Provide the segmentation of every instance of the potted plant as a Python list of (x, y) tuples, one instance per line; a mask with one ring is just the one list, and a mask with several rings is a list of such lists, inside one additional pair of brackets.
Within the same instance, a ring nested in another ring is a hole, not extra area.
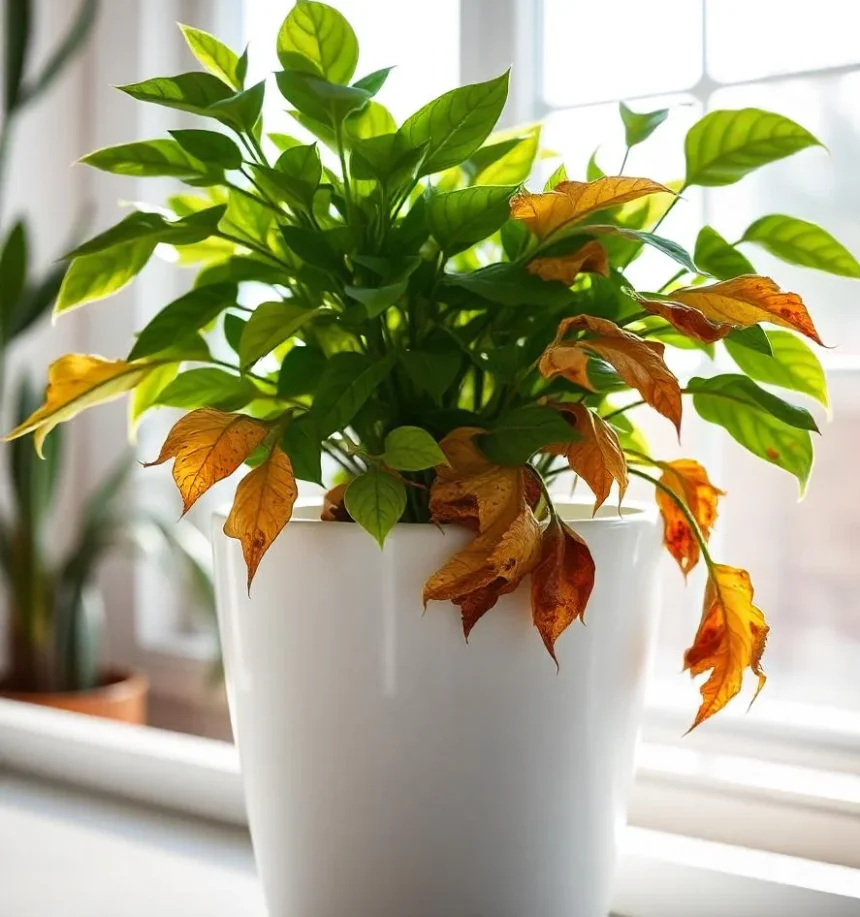
[[(334, 917), (476, 914), (497, 917), (598, 917), (609, 908), (616, 835), (623, 817), (645, 672), (657, 611), (658, 508), (607, 504), (613, 486), (621, 499), (632, 475), (654, 484), (667, 547), (686, 574), (702, 559), (707, 575), (702, 621), (684, 660), (692, 675), (706, 674), (696, 726), (737, 695), (747, 669), (762, 687), (761, 657), (768, 629), (745, 571), (715, 562), (707, 546), (721, 492), (696, 460), (664, 461), (652, 454), (633, 418), (647, 404), (680, 431), (683, 411), (693, 411), (805, 485), (812, 465), (813, 415), (757, 384), (770, 382), (825, 400), (822, 368), (802, 338), (819, 339), (802, 299), (756, 273), (743, 251), (704, 226), (692, 254), (655, 231), (687, 187), (731, 184), (761, 165), (819, 144), (809, 132), (783, 116), (754, 109), (710, 112), (686, 136), (686, 177), (678, 184), (589, 170), (588, 181), (569, 180), (561, 164), (540, 192), (524, 188), (539, 148), (539, 127), (492, 134), (506, 100), (507, 75), (447, 92), (398, 125), (378, 100), (389, 70), (355, 77), (359, 45), (347, 21), (330, 5), (300, 1), (279, 30), (277, 88), (314, 144), (263, 129), (264, 83), (245, 87), (246, 60), (206, 33), (184, 27), (189, 46), (206, 70), (119, 87), (131, 97), (202, 116), (209, 126), (93, 152), (84, 161), (111, 172), (175, 176), (198, 190), (171, 198), (172, 215), (137, 211), (77, 249), (55, 309), (59, 315), (126, 285), (161, 242), (200, 267), (192, 288), (143, 327), (126, 359), (70, 355), (52, 365), (45, 404), (11, 434), (44, 433), (83, 408), (133, 391), (138, 404), (186, 407), (153, 464), (168, 462), (187, 511), (211, 485), (247, 465), (215, 545), (222, 637), (254, 846), (271, 914)], [(786, 216), (765, 216), (742, 239), (794, 262), (857, 277), (860, 264), (819, 227)], [(672, 347), (728, 350), (739, 370), (680, 382), (664, 358)], [(645, 255), (664, 259), (667, 280), (657, 290), (634, 290), (627, 268)], [(628, 149), (646, 140), (668, 114), (622, 109)], [(297, 480), (322, 484), (324, 464), (339, 466), (339, 479), (323, 500), (297, 500)], [(594, 493), (594, 501), (552, 495), (553, 480), (572, 469)]]
[[(129, 512), (122, 490), (132, 465), (126, 456), (83, 508), (80, 529), (71, 536), (67, 553), (58, 559), (53, 549), (54, 501), (63, 466), (60, 430), (45, 439), (43, 463), (29, 447), (17, 442), (3, 451), (10, 503), (0, 513), (0, 592), (8, 602), (7, 668), (0, 680), (0, 696), (133, 722), (145, 722), (147, 680), (136, 674), (103, 669), (104, 629), (102, 601), (94, 579), (107, 552), (132, 542), (147, 551), (186, 560), (205, 603), (213, 605), (206, 539), (190, 526), (176, 529), (148, 511)], [(63, 260), (40, 277), (30, 276), (28, 234), (25, 220), (17, 220), (7, 233), (0, 252), (0, 401), (14, 404), (18, 423), (23, 422), (38, 406), (39, 398), (26, 376), (19, 379), (11, 398), (4, 400), (12, 346), (35, 327), (53, 305), (69, 264)], [(68, 31), (38, 73), (28, 73), (34, 10), (30, 0), (6, 0), (4, 7), (5, 35), (5, 71), (4, 118), (0, 145), (0, 175), (4, 174), (13, 131), (23, 111), (41, 97), (67, 69), (92, 30), (98, 8), (95, 0), (83, 1)]]

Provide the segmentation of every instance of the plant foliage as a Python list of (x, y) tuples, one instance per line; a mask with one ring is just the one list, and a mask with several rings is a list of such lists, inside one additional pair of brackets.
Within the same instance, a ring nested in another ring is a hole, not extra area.
[[(398, 125), (380, 101), (389, 70), (360, 76), (358, 42), (347, 21), (332, 7), (308, 0), (295, 5), (278, 33), (275, 83), (293, 118), (314, 140), (267, 132), (261, 115), (264, 87), (245, 85), (246, 60), (204, 32), (183, 28), (191, 50), (205, 69), (120, 88), (138, 100), (180, 109), (202, 118), (200, 129), (98, 151), (84, 161), (119, 174), (171, 176), (191, 187), (170, 200), (173, 218), (134, 213), (75, 252), (57, 304), (60, 313), (118, 290), (143, 267), (158, 243), (174, 247), (181, 262), (200, 265), (193, 289), (152, 318), (125, 361), (66, 356), (52, 368), (46, 404), (11, 435), (41, 430), (129, 389), (148, 392), (139, 412), (165, 403), (190, 409), (170, 434), (158, 462), (171, 458), (186, 510), (210, 485), (248, 463), (225, 532), (242, 541), (251, 579), (263, 554), (291, 515), (297, 478), (320, 483), (324, 455), (339, 463), (345, 478), (326, 500), (325, 519), (353, 519), (381, 543), (397, 522), (458, 523), (474, 530), (475, 540), (428, 580), (423, 598), (451, 600), (460, 606), (466, 634), (497, 600), (530, 577), (534, 622), (552, 658), (558, 636), (585, 611), (595, 572), (586, 544), (559, 518), (545, 485), (572, 468), (604, 503), (614, 484), (622, 497), (631, 474), (653, 482), (666, 521), (666, 544), (686, 574), (702, 557), (709, 574), (702, 624), (686, 660), (692, 673), (709, 672), (697, 724), (737, 694), (747, 667), (758, 675), (767, 629), (746, 573), (714, 563), (707, 546), (721, 494), (694, 460), (666, 463), (650, 455), (628, 412), (647, 404), (679, 430), (689, 410), (726, 429), (742, 446), (807, 483), (815, 423), (807, 411), (760, 387), (760, 381), (827, 399), (821, 367), (803, 338), (821, 342), (801, 297), (756, 274), (739, 245), (759, 246), (792, 263), (849, 276), (860, 276), (858, 261), (823, 229), (793, 217), (772, 214), (754, 222), (736, 244), (704, 226), (692, 254), (658, 230), (687, 187), (730, 185), (758, 167), (820, 144), (808, 131), (781, 115), (755, 109), (710, 112), (688, 131), (684, 180), (605, 174), (592, 160), (587, 181), (571, 180), (561, 165), (541, 192), (523, 187), (539, 155), (539, 126), (493, 133), (507, 95), (508, 75), (445, 92)], [(698, 348), (709, 354), (725, 345), (741, 371), (680, 384), (667, 359), (667, 348)], [(638, 113), (620, 106), (628, 151), (658, 131), (668, 112)], [(643, 253), (665, 264), (667, 280), (658, 290), (634, 290), (628, 266)], [(233, 358), (213, 358), (205, 341), (226, 340)], [(262, 300), (248, 298), (249, 282), (268, 288)]]

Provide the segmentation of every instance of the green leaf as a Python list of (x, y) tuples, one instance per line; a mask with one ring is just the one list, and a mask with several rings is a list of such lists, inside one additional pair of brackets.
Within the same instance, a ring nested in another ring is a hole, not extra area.
[(512, 410), (503, 416), (493, 427), (492, 431), (480, 437), (478, 441), (481, 450), (490, 460), (502, 465), (515, 466), (524, 464), (538, 451), (551, 444), (565, 444), (576, 438), (574, 430), (557, 410), (548, 406), (532, 404)]
[(669, 109), (660, 109), (646, 113), (638, 113), (631, 110), (624, 102), (619, 102), (619, 113), (625, 129), (625, 145), (630, 148), (647, 140), (651, 135), (666, 119), (669, 113)]
[(396, 121), (387, 108), (374, 100), (369, 100), (360, 111), (353, 112), (344, 120), (344, 130), (347, 141), (355, 142), (355, 141), (383, 135), (393, 135), (397, 129)]
[(256, 125), (261, 114), (265, 95), (265, 81), (261, 81), (250, 88), (210, 105), (205, 113), (217, 119), (239, 131), (249, 135), (253, 134)]
[(231, 190), (229, 195), (227, 209), (220, 222), (220, 228), (226, 233), (248, 239), (260, 245), (266, 246), (270, 230), (274, 222), (276, 214), (257, 199), (248, 196)]
[(791, 404), (763, 389), (746, 376), (738, 374), (724, 374), (705, 379), (697, 377), (690, 380), (685, 390), (696, 395), (701, 394), (709, 398), (720, 399), (740, 405), (745, 405), (768, 413), (789, 426), (810, 431), (819, 432), (816, 422), (808, 410)]
[(860, 277), (860, 264), (852, 254), (830, 234), (816, 224), (786, 215), (774, 214), (759, 218), (746, 229), (741, 241), (755, 243), (777, 257), (788, 263), (813, 268), (837, 275), (854, 278)]
[(615, 430), (622, 448), (646, 454), (650, 452), (649, 444), (641, 430), (635, 425), (627, 414), (618, 414), (608, 420)]
[(599, 148), (594, 150), (587, 164), (586, 173), (586, 177), (587, 181), (593, 181), (606, 176), (605, 173), (598, 164), (596, 158)]
[(98, 253), (76, 257), (66, 272), (53, 313), (59, 315), (85, 304), (105, 298), (117, 292), (129, 283), (144, 267), (155, 249), (156, 241), (152, 238), (143, 238), (114, 246)]
[(214, 36), (204, 31), (185, 25), (180, 24), (180, 28), (190, 49), (198, 61), (211, 73), (226, 83), (235, 90), (241, 90), (243, 86), (243, 79), (244, 75), (240, 73), (240, 59), (238, 55)]
[(212, 164), (228, 170), (240, 169), (243, 159), (243, 155), (236, 143), (224, 134), (214, 131), (186, 129), (168, 131), (185, 152), (201, 162)]
[(208, 117), (214, 117), (208, 109), (211, 105), (221, 102), (234, 96), (232, 89), (214, 75), (200, 72), (190, 72), (171, 77), (154, 78), (137, 83), (116, 87), (139, 101), (148, 102)]
[(284, 70), (307, 67), (308, 61), (311, 67), (310, 71), (325, 78), (333, 83), (348, 83), (354, 74), (358, 59), (358, 42), (353, 30), (344, 16), (331, 6), (311, 0), (305, 0), (294, 6), (280, 28), (277, 40), (277, 53)]
[(311, 416), (306, 414), (293, 419), (284, 430), (281, 441), (281, 447), (290, 458), (296, 478), (314, 483), (322, 486), (321, 457), (321, 436)]
[(10, 340), (24, 331), (45, 314), (54, 302), (68, 267), (64, 262), (55, 266), (35, 285), (26, 288), (12, 316), (10, 326), (7, 331)]
[(197, 331), (216, 319), (224, 309), (236, 302), (237, 288), (236, 283), (222, 283), (195, 288), (166, 306), (141, 331), (128, 357), (130, 361), (135, 360), (158, 353)]
[(326, 358), (324, 354), (319, 348), (310, 346), (294, 346), (283, 358), (278, 379), (278, 395), (282, 398), (290, 399), (314, 393), (316, 389), (326, 364)]
[(2, 354), (2, 345), (11, 338), (10, 332), (15, 322), (15, 312), (24, 291), (28, 261), (28, 251), (26, 225), (20, 220), (13, 225), (4, 244), (0, 258), (0, 354)]
[(227, 313), (224, 317), (224, 323), (223, 327), (225, 339), (232, 350), (238, 355), (241, 338), (248, 320), (234, 313)]
[(442, 464), (448, 464), (446, 457), (434, 438), (424, 429), (414, 426), (402, 426), (391, 430), (385, 438), (383, 460), (390, 468), (402, 471), (420, 471)]
[(157, 399), (157, 404), (186, 409), (195, 409), (202, 406), (213, 407), (226, 411), (235, 411), (245, 406), (259, 394), (257, 388), (246, 378), (228, 373), (223, 370), (208, 367), (188, 370), (179, 375), (161, 391)]
[(353, 141), (350, 166), (353, 177), (363, 180), (376, 180), (390, 189), (399, 189), (401, 185), (415, 178), (416, 169), (426, 153), (424, 148), (411, 148), (401, 134), (383, 134), (383, 135)]
[[(210, 175), (211, 171), (197, 158), (191, 157), (177, 140), (156, 139), (128, 143), (100, 149), (86, 155), (79, 160), (80, 162), (113, 174), (147, 177), (168, 176), (183, 179), (194, 179)], [(178, 132), (184, 134), (193, 133), (189, 131)]]
[(376, 539), (381, 547), (390, 531), (401, 517), (406, 506), (407, 499), (405, 483), (401, 479), (372, 465), (364, 474), (350, 481), (344, 493), (344, 504), (350, 516)]
[[(83, 0), (73, 23), (33, 81), (25, 84), (21, 90), (20, 104), (34, 100), (48, 89), (80, 50), (87, 39), (95, 23), (99, 0)], [(22, 1), (11, 5), (28, 6), (29, 2)]]
[(181, 365), (178, 361), (160, 366), (147, 375), (131, 392), (128, 403), (128, 422), (130, 433), (133, 434), (144, 414), (155, 405), (162, 391), (177, 377)]
[(503, 224), (500, 232), (501, 242), (504, 253), (509, 261), (516, 261), (523, 255), (532, 236), (525, 224), (518, 220), (510, 219)]
[(314, 198), (322, 177), (322, 167), (316, 143), (309, 145), (296, 145), (286, 150), (278, 159), (274, 169), (255, 165), (254, 170), (258, 176), (263, 176), (268, 186), (274, 190), (275, 196), (282, 198), (293, 207), (299, 207), (309, 210), (313, 207)]
[(670, 325), (668, 325), (649, 330), (648, 339), (684, 350), (698, 350), (707, 354), (709, 358), (713, 359), (715, 354), (715, 347), (713, 343), (706, 343), (687, 336)]
[(361, 78), (353, 83), (353, 87), (367, 91), (371, 96), (375, 96), (383, 86), (394, 67), (386, 67), (373, 72)]
[(328, 360), (314, 400), (313, 410), (321, 435), (326, 436), (346, 428), (374, 391), (390, 372), (391, 364), (389, 360), (373, 361), (361, 354), (349, 352), (337, 353)]
[(5, 77), (4, 81), (5, 95), (5, 110), (7, 117), (17, 107), (30, 42), (32, 15), (32, 0), (18, 0), (14, 2), (5, 2)]
[(482, 240), (499, 230), (509, 217), (509, 200), (517, 190), (517, 186), (478, 185), (464, 189), (428, 195), (426, 214), (431, 233), (445, 253), (452, 253)]
[(418, 389), (430, 395), (437, 404), (441, 405), (445, 393), (453, 384), (462, 365), (463, 358), (458, 350), (427, 350), (413, 349), (400, 354), (400, 361), (411, 381)]
[(717, 110), (706, 115), (689, 130), (685, 140), (686, 170), (685, 185), (720, 186), (731, 184), (763, 165), (783, 158), (808, 147), (821, 144), (812, 134), (793, 121), (781, 115), (755, 108), (746, 108), (737, 110)]
[(330, 125), (336, 128), (350, 112), (360, 108), (370, 99), (370, 94), (363, 89), (339, 85), (299, 71), (287, 70), (276, 73), (276, 81), (281, 94), (301, 113), (325, 125)]
[(767, 356), (772, 356), (772, 348), (768, 337), (765, 331), (758, 325), (754, 325), (747, 328), (742, 328), (733, 330), (726, 340), (730, 340), (735, 344), (739, 346)]
[[(695, 378), (690, 380), (687, 390), (695, 392), (693, 400), (696, 411), (704, 420), (723, 427), (738, 442), (755, 455), (782, 468), (795, 476), (799, 480), (801, 495), (805, 489), (813, 464), (813, 449), (809, 426), (802, 428), (797, 425), (791, 425), (772, 413), (769, 407), (762, 407), (758, 395), (750, 397), (751, 391), (764, 392), (745, 376), (735, 375), (705, 379)], [(780, 402), (786, 408), (792, 408), (786, 402)]]
[(239, 349), (240, 362), (243, 367), (249, 367), (287, 340), (306, 322), (318, 314), (318, 310), (299, 306), (288, 302), (278, 300), (259, 304), (251, 315), (243, 331)]
[(566, 168), (564, 163), (561, 163), (552, 173), (544, 185), (544, 193), (552, 190), (560, 183), (568, 180)]
[(721, 280), (727, 280), (742, 275), (755, 273), (755, 268), (739, 250), (730, 244), (715, 230), (711, 227), (706, 225), (700, 231), (697, 237), (694, 253), (694, 261), (700, 270)]
[(576, 298), (576, 294), (561, 283), (553, 281), (546, 281), (529, 273), (519, 265), (505, 264), (492, 265), (466, 274), (449, 274), (444, 276), (444, 284), (461, 288), (495, 303), (510, 306), (520, 306), (533, 305), (560, 308), (570, 305)]
[(524, 136), (480, 148), (464, 165), (467, 171), (474, 170), (473, 185), (503, 185), (518, 184), (526, 180), (530, 175), (538, 152), (540, 136), (540, 125), (536, 125)]
[(295, 146), (299, 146), (304, 145), (303, 142), (289, 135), (282, 133), (272, 132), (267, 135), (279, 151), (283, 152)]
[(688, 252), (680, 245), (673, 241), (649, 232), (612, 226), (586, 225), (577, 226), (577, 231), (586, 234), (618, 236), (622, 238), (647, 244), (661, 252), (692, 273), (698, 273), (696, 266)]
[(374, 318), (399, 301), (407, 293), (408, 277), (380, 287), (360, 287), (349, 285), (344, 287), (345, 292), (352, 298), (361, 303), (365, 308), (368, 318)]
[(507, 98), (509, 73), (506, 73), (490, 81), (465, 86), (448, 92), (426, 105), (406, 120), (398, 132), (414, 149), (427, 147), (426, 155), (419, 171), (421, 176), (431, 174), (461, 163), (474, 153), (489, 135), (499, 118)]
[(738, 345), (729, 338), (724, 341), (726, 349), (743, 372), (759, 382), (775, 385), (805, 394), (828, 406), (827, 380), (819, 359), (806, 343), (789, 331), (774, 330), (766, 333), (772, 352), (771, 357)]
[(339, 274), (343, 272), (343, 258), (329, 244), (327, 239), (323, 233), (290, 225), (281, 225), (280, 230), (287, 248), (307, 263), (322, 270)]

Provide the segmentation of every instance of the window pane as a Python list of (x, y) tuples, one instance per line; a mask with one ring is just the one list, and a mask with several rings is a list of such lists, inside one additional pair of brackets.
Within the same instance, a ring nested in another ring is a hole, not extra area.
[[(711, 108), (754, 106), (783, 113), (812, 131), (830, 151), (814, 148), (758, 170), (735, 185), (713, 191), (706, 196), (709, 220), (727, 239), (739, 239), (751, 221), (768, 213), (790, 214), (820, 224), (856, 254), (860, 254), (860, 223), (855, 215), (860, 211), (860, 187), (856, 180), (857, 151), (860, 146), (860, 110), (855, 102), (860, 91), (860, 73), (843, 76), (808, 78), (724, 89), (714, 95)], [(839, 343), (839, 356), (860, 353), (860, 310), (856, 306), (860, 292), (858, 281), (784, 264), (755, 247), (743, 247), (760, 273), (774, 273), (784, 286), (801, 294), (811, 311), (825, 343)]]
[(695, 84), (702, 74), (702, 12), (700, 0), (604, 0), (600, 3), (572, 2), (568, 0), (544, 0), (542, 37), (543, 69), (543, 99), (551, 107), (585, 104), (597, 101), (683, 90)]
[(796, 72), (860, 62), (860, 44), (856, 38), (860, 21), (860, 6), (852, 0), (818, 0), (813, 6), (781, 0), (707, 0), (707, 71), (714, 79), (725, 82), (755, 79), (768, 75)]
[[(359, 40), (360, 60), (357, 77), (381, 68), (397, 65), (378, 97), (400, 122), (426, 102), (457, 85), (459, 74), (459, 0), (433, 0), (432, 15), (425, 13), (416, 15), (415, 5), (397, 0), (337, 0), (336, 5), (352, 25)], [(280, 25), (288, 11), (289, 4), (246, 0), (246, 33), (251, 45), (252, 76), (258, 79), (280, 68), (276, 54), (276, 38)], [(273, 87), (271, 98), (270, 121), (274, 124), (285, 106)], [(287, 130), (289, 125), (282, 123), (280, 129)]]

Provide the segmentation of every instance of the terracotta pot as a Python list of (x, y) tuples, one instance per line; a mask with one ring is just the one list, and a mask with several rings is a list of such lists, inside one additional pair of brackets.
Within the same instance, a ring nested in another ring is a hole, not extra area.
[(26, 692), (8, 691), (0, 687), (0, 697), (73, 712), (139, 725), (145, 725), (149, 683), (145, 676), (125, 673), (117, 670), (110, 670), (105, 673), (103, 684), (96, 688), (80, 691), (58, 692)]

